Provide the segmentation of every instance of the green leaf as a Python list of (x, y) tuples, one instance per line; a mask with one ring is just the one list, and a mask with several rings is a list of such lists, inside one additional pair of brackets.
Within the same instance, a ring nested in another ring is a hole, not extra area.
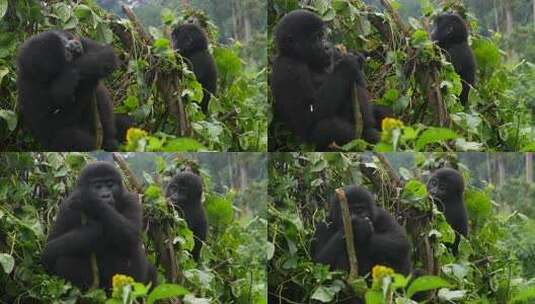
[(175, 297), (183, 296), (189, 293), (189, 291), (180, 285), (174, 284), (161, 284), (156, 287), (149, 295), (147, 301), (148, 304), (152, 304), (157, 300), (170, 298)]
[(523, 289), (516, 295), (514, 297), (510, 302), (511, 304), (518, 303), (524, 303), (529, 300), (534, 300), (535, 298), (535, 287), (529, 287), (531, 288), (527, 288)]
[(14, 268), (15, 263), (14, 259), (11, 255), (3, 253), (0, 253), (0, 266), (1, 264), (6, 274), (10, 274), (11, 272)]
[(0, 118), (1, 118), (6, 121), (9, 131), (14, 131), (16, 127), (17, 123), (17, 116), (13, 111), (5, 110), (0, 110)]
[(311, 299), (319, 301), (323, 303), (327, 303), (332, 301), (334, 298), (335, 293), (328, 288), (324, 286), (319, 286), (313, 293), (311, 297)]
[(209, 222), (216, 226), (223, 226), (230, 225), (233, 219), (233, 215), (232, 202), (224, 197), (216, 195), (209, 195), (206, 200), (205, 205), (208, 221)]
[(465, 193), (465, 200), (470, 219), (471, 218), (484, 219), (490, 216), (492, 211), (492, 207), (491, 198), (484, 191), (469, 189)]
[(410, 285), (407, 291), (407, 295), (410, 299), (415, 293), (425, 291), (446, 287), (451, 287), (451, 284), (447, 281), (439, 277), (435, 276), (422, 276), (415, 279)]
[(179, 138), (171, 141), (164, 145), (164, 152), (184, 152), (193, 151), (206, 150), (206, 148), (196, 140), (189, 138)]
[(420, 135), (419, 134), (416, 144), (416, 150), (421, 151), (429, 144), (435, 143), (439, 143), (444, 141), (456, 139), (458, 136), (453, 130), (445, 128), (430, 128), (426, 130)]
[(367, 292), (366, 291), (365, 297), (366, 301), (366, 304), (384, 304), (385, 302), (382, 292), (381, 292), (377, 290), (371, 290)]
[(0, 19), (2, 19), (7, 11), (8, 5), (8, 0), (0, 0)]
[(150, 185), (145, 191), (144, 195), (149, 199), (156, 199), (160, 197), (161, 195), (161, 188), (155, 185)]

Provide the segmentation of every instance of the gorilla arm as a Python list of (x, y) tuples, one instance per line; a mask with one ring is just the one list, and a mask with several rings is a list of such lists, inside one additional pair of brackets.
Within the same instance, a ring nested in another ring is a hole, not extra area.
[(61, 208), (48, 239), (42, 254), (43, 263), (47, 269), (54, 269), (56, 260), (60, 256), (65, 256), (82, 255), (91, 251), (100, 239), (102, 235), (102, 227), (98, 222), (92, 221), (88, 221), (87, 225), (82, 226), (77, 222), (80, 212), (71, 208), (71, 201), (67, 201)]
[(100, 81), (96, 89), (96, 99), (98, 112), (102, 127), (103, 133), (103, 148), (108, 151), (113, 151), (117, 149), (118, 143), (116, 137), (117, 132), (115, 126), (115, 117), (113, 114), (113, 106), (109, 92), (105, 85)]
[(383, 264), (392, 267), (397, 271), (405, 275), (409, 274), (411, 270), (410, 262), (408, 261), (410, 246), (402, 228), (383, 208), (377, 208), (377, 215), (373, 225), (377, 229), (370, 239), (369, 244), (369, 257), (381, 257), (380, 261), (374, 260), (375, 264)]
[(129, 193), (125, 193), (122, 197), (118, 198), (115, 203), (121, 211), (119, 211), (111, 205), (103, 202), (99, 200), (95, 200), (91, 205), (91, 214), (95, 216), (103, 225), (104, 232), (106, 231), (105, 236), (118, 251), (126, 255), (130, 255), (138, 247), (140, 240), (140, 234), (142, 223), (141, 207), (136, 195)]
[(84, 50), (84, 54), (75, 60), (75, 64), (79, 71), (82, 80), (94, 80), (104, 78), (113, 72), (117, 67), (117, 58), (111, 46), (98, 43), (97, 42), (87, 38), (82, 38), (81, 40)]

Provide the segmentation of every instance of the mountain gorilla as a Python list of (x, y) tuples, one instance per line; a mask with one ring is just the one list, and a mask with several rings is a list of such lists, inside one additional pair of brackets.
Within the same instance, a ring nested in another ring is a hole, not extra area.
[(17, 83), (23, 122), (32, 134), (45, 150), (60, 151), (87, 151), (96, 149), (95, 115), (93, 111), (93, 103), (95, 98), (103, 130), (103, 148), (107, 150), (115, 150), (118, 144), (116, 136), (115, 118), (112, 111), (113, 107), (108, 90), (100, 80), (111, 74), (117, 66), (117, 59), (111, 47), (107, 45), (103, 45), (86, 38), (79, 39), (66, 31), (48, 31), (32, 37), (23, 44), (18, 55), (18, 74)]
[[(407, 275), (411, 272), (410, 245), (405, 231), (387, 211), (375, 205), (375, 200), (371, 193), (363, 187), (352, 185), (344, 188), (349, 206), (354, 236), (354, 244), (357, 254), (359, 275), (363, 276), (370, 272), (374, 265), (383, 265), (393, 268), (396, 272)], [(332, 200), (330, 206), (329, 223), (322, 222), (317, 225), (311, 248), (312, 256), (315, 262), (330, 265), (332, 270), (344, 270), (349, 271), (350, 267), (346, 249), (340, 203), (336, 195)]]
[(204, 94), (201, 106), (202, 111), (206, 114), (208, 113), (208, 107), (211, 96), (216, 94), (217, 90), (217, 71), (214, 59), (208, 50), (208, 40), (202, 28), (196, 24), (188, 23), (175, 28), (172, 33), (172, 38), (173, 48), (182, 56), (188, 59), (188, 64), (193, 71), (198, 81), (203, 86)]
[(460, 75), (462, 82), (462, 91), (460, 96), (460, 100), (464, 107), (468, 108), (468, 98), (470, 89), (475, 83), (475, 78), (476, 64), (473, 52), (468, 44), (468, 29), (464, 20), (458, 14), (444, 14), (435, 18), (435, 27), (431, 37), (433, 41), (438, 42), (439, 47), (446, 51), (449, 60), (453, 65), (456, 72)]
[(201, 202), (202, 193), (203, 191), (201, 178), (197, 175), (189, 172), (182, 172), (175, 175), (166, 189), (166, 196), (173, 205), (176, 210), (180, 212), (185, 219), (189, 229), (194, 233), (194, 247), (192, 251), (192, 255), (197, 262), (199, 262), (202, 245), (206, 238), (207, 230), (208, 228), (204, 208)]
[(281, 19), (276, 29), (275, 38), (278, 49), (278, 57), (274, 59), (271, 78), (271, 87), (274, 99), (275, 119), (280, 119), (291, 131), (304, 141), (316, 144), (318, 150), (325, 150), (332, 142), (342, 146), (355, 138), (355, 121), (351, 95), (352, 89), (356, 84), (358, 98), (363, 120), (363, 138), (370, 143), (376, 143), (380, 138), (370, 105), (362, 68), (363, 60), (362, 56), (351, 54), (345, 54), (333, 49), (330, 43), (325, 39), (326, 24), (315, 14), (305, 10), (297, 10), (289, 13)]
[(91, 287), (93, 280), (93, 273), (91, 263), (92, 253), (96, 258), (100, 283), (99, 287), (108, 289), (112, 288), (112, 277), (116, 274), (123, 274), (133, 277), (136, 281), (145, 283), (152, 282), (153, 286), (157, 283), (155, 268), (147, 261), (141, 240), (142, 216), (141, 206), (137, 195), (126, 190), (123, 185), (121, 176), (117, 169), (111, 164), (106, 162), (96, 162), (86, 166), (81, 172), (75, 189), (62, 203), (51, 232), (42, 255), (42, 259), (47, 271), (64, 278), (83, 290)]
[(428, 191), (440, 211), (444, 213), (446, 219), (449, 224), (456, 233), (455, 242), (451, 248), (454, 255), (457, 255), (459, 242), (460, 242), (460, 234), (467, 238), (468, 234), (468, 221), (466, 208), (464, 202), (464, 180), (460, 173), (454, 169), (448, 168), (442, 168), (433, 173), (433, 174), (429, 180), (427, 186)]

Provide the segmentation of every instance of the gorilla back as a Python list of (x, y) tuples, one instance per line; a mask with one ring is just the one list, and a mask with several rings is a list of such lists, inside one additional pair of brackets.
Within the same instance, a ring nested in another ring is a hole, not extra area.
[(17, 82), (19, 103), (24, 124), (45, 150), (60, 151), (81, 151), (92, 150), (96, 149), (95, 126), (95, 116), (93, 110), (93, 105), (96, 101), (103, 129), (103, 144), (104, 148), (114, 149), (116, 145), (115, 125), (110, 97), (106, 87), (100, 81), (114, 70), (117, 66), (117, 59), (110, 46), (103, 45), (86, 38), (78, 39), (68, 32), (58, 31), (50, 31), (33, 36), (22, 45), (18, 57), (18, 75)]

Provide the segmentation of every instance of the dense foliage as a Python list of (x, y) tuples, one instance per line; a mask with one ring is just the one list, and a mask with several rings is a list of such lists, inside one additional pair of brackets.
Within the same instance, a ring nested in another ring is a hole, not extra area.
[[(329, 25), (334, 43), (345, 45), (348, 49), (366, 54), (368, 58), (365, 69), (370, 95), (374, 103), (391, 106), (401, 122), (386, 123), (380, 144), (369, 146), (361, 140), (356, 140), (344, 146), (343, 150), (358, 151), (373, 149), (377, 151), (490, 151), (513, 151), (532, 150), (535, 146), (535, 134), (533, 114), (533, 91), (530, 84), (534, 82), (534, 65), (529, 62), (512, 58), (499, 48), (504, 45), (500, 34), (485, 36), (479, 33), (477, 20), (460, 0), (441, 1), (441, 6), (434, 5), (431, 1), (420, 1), (416, 6), (415, 1), (385, 1), (392, 4), (392, 11), (386, 10), (376, 1), (367, 1), (370, 6), (359, 0), (319, 1), (275, 1), (270, 1), (268, 21), (268, 37), (271, 57), (276, 54), (272, 41), (273, 29), (284, 14), (297, 8), (306, 8), (317, 12)], [(470, 109), (466, 112), (457, 99), (461, 91), (460, 78), (446, 58), (432, 42), (429, 37), (433, 17), (445, 11), (454, 11), (468, 18), (472, 31), (470, 41), (478, 66), (475, 89), (470, 91)], [(277, 149), (285, 151), (294, 151), (313, 148), (298, 144), (274, 123), (270, 130), (270, 140)], [(439, 111), (436, 103), (429, 100), (430, 92), (438, 88), (442, 96), (440, 103), (445, 111)], [(416, 15), (410, 8), (419, 8), (421, 17), (395, 18), (398, 13)], [(445, 112), (447, 117), (441, 124), (437, 117), (439, 112)], [(526, 49), (529, 43), (522, 42)]]
[[(492, 156), (481, 154), (385, 154), (388, 166), (376, 156), (371, 154), (313, 153), (275, 153), (270, 160), (270, 182), (268, 190), (272, 197), (268, 207), (269, 277), (269, 297), (276, 304), (281, 299), (287, 299), (296, 303), (333, 303), (336, 298), (347, 294), (348, 285), (360, 295), (366, 295), (367, 303), (415, 303), (408, 299), (415, 291), (436, 289), (437, 294), (432, 303), (529, 303), (535, 299), (535, 281), (533, 271), (533, 239), (530, 233), (535, 223), (532, 210), (533, 198), (526, 195), (526, 191), (518, 191), (522, 187), (532, 188), (534, 184), (520, 186), (518, 182), (511, 181), (497, 191), (494, 185), (472, 173), (471, 169), (485, 164)], [(310, 254), (310, 242), (314, 232), (314, 223), (325, 218), (326, 202), (334, 193), (335, 189), (352, 183), (364, 185), (377, 195), (378, 204), (388, 210), (407, 229), (412, 245), (413, 269), (424, 270), (426, 262), (421, 247), (425, 239), (429, 239), (432, 249), (432, 258), (439, 266), (436, 276), (422, 277), (411, 283), (399, 275), (386, 274), (392, 279), (380, 282), (378, 289), (375, 272), (372, 286), (362, 279), (347, 283), (347, 273), (329, 271), (329, 267), (312, 262)], [(446, 248), (447, 244), (453, 242), (452, 230), (443, 216), (429, 200), (424, 178), (434, 169), (445, 165), (458, 167), (464, 175), (467, 186), (465, 193), (470, 229), (469, 237), (461, 241), (459, 257), (455, 257)], [(386, 166), (396, 168), (392, 171), (402, 180), (399, 187), (393, 186)], [(370, 179), (369, 169), (377, 171), (374, 180)], [(512, 191), (517, 191), (517, 196), (510, 197)], [(519, 155), (511, 155), (512, 161)], [(520, 195), (524, 199), (516, 200)]]
[[(161, 264), (158, 269), (161, 286), (148, 293), (144, 286), (124, 279), (118, 280), (124, 283), (107, 303), (151, 303), (154, 299), (178, 296), (191, 303), (265, 303), (266, 286), (265, 257), (265, 239), (267, 223), (265, 219), (266, 179), (265, 164), (265, 157), (257, 154), (243, 154), (242, 158), (218, 154), (193, 156), (164, 154), (143, 154), (126, 154), (127, 164), (144, 186), (143, 206), (145, 218), (143, 232), (149, 230), (156, 224), (169, 223), (183, 281), (180, 285), (166, 284)], [(40, 254), (61, 200), (72, 189), (79, 170), (95, 157), (99, 159), (111, 158), (110, 154), (4, 153), (0, 155), (0, 226), (0, 303), (103, 303), (107, 295), (101, 290), (95, 290), (84, 293), (63, 280), (45, 273), (40, 262)], [(187, 227), (184, 220), (168, 209), (162, 195), (165, 184), (169, 178), (185, 166), (201, 171), (205, 185), (204, 202), (209, 224), (208, 238), (203, 250), (201, 262), (197, 265), (189, 254), (193, 244), (192, 234)], [(143, 238), (150, 260), (154, 263), (156, 258), (153, 240), (145, 232)], [(241, 184), (227, 182), (235, 179), (231, 176), (239, 176)], [(132, 190), (126, 178), (125, 184)], [(232, 174), (241, 171), (241, 176)], [(258, 168), (250, 164), (261, 164)]]
[[(195, 151), (204, 150), (233, 151), (265, 151), (267, 141), (267, 121), (265, 56), (262, 60), (255, 54), (257, 48), (262, 48), (261, 37), (244, 46), (237, 40), (224, 45), (218, 42), (217, 29), (202, 11), (160, 8), (161, 27), (145, 27), (148, 38), (143, 36), (130, 20), (122, 19), (104, 10), (92, 1), (44, 1), (7, 0), (0, 3), (0, 149), (11, 151), (38, 151), (39, 147), (21, 125), (17, 109), (16, 70), (15, 61), (18, 47), (31, 35), (51, 29), (64, 29), (106, 43), (111, 43), (121, 62), (120, 68), (105, 82), (110, 89), (117, 112), (130, 114), (135, 118), (137, 127), (131, 135), (125, 149), (132, 151)], [(194, 75), (179, 55), (172, 51), (169, 35), (171, 27), (182, 22), (193, 16), (208, 30), (212, 50), (219, 72), (219, 90), (216, 98), (210, 104), (210, 115), (204, 115), (199, 106), (203, 92)], [(168, 100), (176, 101), (182, 99), (189, 124), (185, 124), (188, 136), (179, 136), (177, 118), (169, 111)], [(178, 74), (178, 85), (173, 81)]]

